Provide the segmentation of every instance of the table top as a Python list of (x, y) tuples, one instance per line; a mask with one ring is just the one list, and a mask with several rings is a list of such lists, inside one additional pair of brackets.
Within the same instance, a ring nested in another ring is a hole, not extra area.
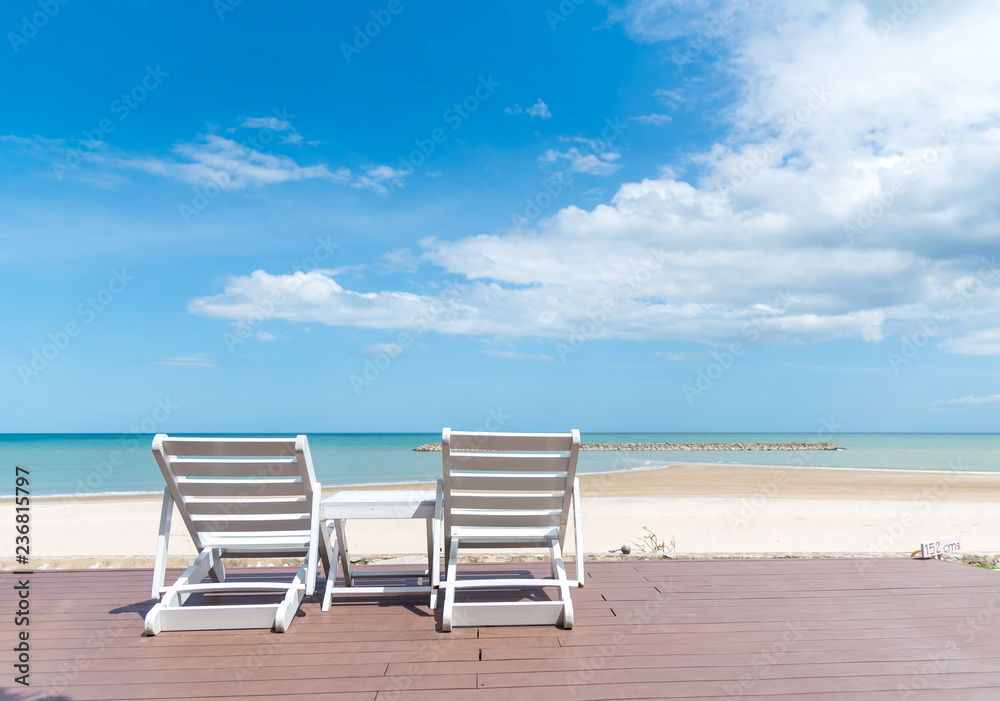
[(436, 498), (436, 493), (432, 490), (356, 490), (337, 492), (321, 502), (320, 517), (327, 520), (351, 518), (380, 518), (384, 519), (433, 518)]

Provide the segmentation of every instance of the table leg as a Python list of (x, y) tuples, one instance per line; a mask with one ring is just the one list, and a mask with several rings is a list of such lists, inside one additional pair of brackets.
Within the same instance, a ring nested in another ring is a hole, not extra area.
[[(324, 612), (328, 611), (331, 605), (333, 587), (334, 587), (337, 574), (337, 563), (339, 558), (340, 548), (340, 539), (335, 537), (331, 546), (331, 565), (327, 572), (327, 577), (321, 609)], [(329, 539), (329, 531), (334, 529), (333, 524), (324, 524), (322, 527), (327, 529), (327, 535)]]
[(353, 579), (350, 566), (350, 559), (346, 537), (346, 530), (345, 519), (337, 519), (334, 521), (337, 539), (340, 546), (340, 555), (341, 565), (345, 581), (345, 586), (353, 586)]
[(438, 545), (436, 534), (436, 520), (433, 518), (426, 519), (427, 537), (428, 559), (428, 582), (430, 589), (430, 594), (429, 607), (432, 611), (436, 608), (437, 596), (438, 591), (436, 587), (439, 582), (440, 574), (439, 558), (437, 550)]

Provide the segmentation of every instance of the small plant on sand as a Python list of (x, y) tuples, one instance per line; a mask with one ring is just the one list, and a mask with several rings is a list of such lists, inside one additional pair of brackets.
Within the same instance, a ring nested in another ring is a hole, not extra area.
[(659, 536), (646, 526), (642, 528), (648, 533), (637, 541), (632, 539), (632, 542), (638, 551), (644, 553), (661, 553), (666, 556), (674, 554), (676, 549), (676, 545), (673, 535), (669, 543), (660, 540)]

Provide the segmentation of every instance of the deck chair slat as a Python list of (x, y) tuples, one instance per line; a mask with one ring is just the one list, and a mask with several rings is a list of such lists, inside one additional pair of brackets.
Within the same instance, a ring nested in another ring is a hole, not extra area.
[(167, 437), (162, 442), (163, 450), (171, 456), (234, 457), (276, 457), (281, 456), (292, 457), (296, 455), (295, 439), (282, 438), (171, 438)]
[(256, 499), (246, 498), (235, 503), (231, 500), (191, 498), (188, 502), (188, 511), (193, 515), (265, 514), (308, 514), (310, 505), (305, 498), (289, 499)]
[(303, 495), (303, 483), (298, 479), (280, 478), (261, 480), (243, 480), (239, 479), (217, 480), (209, 480), (178, 478), (177, 483), (181, 494), (185, 496), (207, 496), (240, 498), (294, 496)]
[(549, 526), (559, 526), (561, 521), (561, 511), (553, 513), (539, 512), (512, 512), (496, 510), (485, 510), (472, 513), (452, 513), (452, 524), (457, 527), (466, 526), (534, 527)]
[(171, 463), (174, 473), (179, 476), (245, 477), (261, 478), (276, 477), (299, 477), (300, 471), (294, 456), (289, 458), (264, 458), (235, 460), (223, 458), (172, 458)]
[(479, 432), (456, 432), (451, 432), (451, 448), (456, 451), (569, 451), (571, 447), (571, 440), (569, 434), (549, 433), (501, 433)]
[(276, 533), (286, 531), (299, 531), (308, 533), (311, 519), (309, 514), (281, 514), (271, 518), (250, 515), (245, 517), (221, 516), (193, 516), (192, 519), (198, 532), (228, 533), (272, 531)]
[(229, 537), (224, 535), (210, 536), (206, 535), (203, 539), (207, 547), (220, 547), (226, 549), (228, 557), (251, 558), (264, 558), (283, 557), (291, 558), (304, 557), (308, 551), (309, 539), (303, 535), (295, 535), (295, 545), (276, 543), (268, 546), (269, 539), (278, 540), (275, 536), (260, 537), (253, 545), (242, 543), (242, 539)]
[(450, 502), (452, 509), (478, 508), (483, 509), (515, 509), (519, 508), (536, 509), (561, 509), (563, 502), (563, 494), (559, 493), (535, 494), (514, 494), (510, 495), (477, 493), (453, 493)]
[(564, 472), (568, 469), (569, 455), (565, 454), (546, 455), (527, 453), (509, 453), (499, 452), (485, 453), (451, 452), (451, 459), (452, 469), (456, 471), (529, 471)]
[(461, 473), (453, 474), (451, 478), (451, 486), (453, 490), (460, 491), (545, 491), (549, 492), (565, 488), (567, 473), (537, 473), (529, 475), (521, 473), (506, 473), (492, 472), (490, 473)]

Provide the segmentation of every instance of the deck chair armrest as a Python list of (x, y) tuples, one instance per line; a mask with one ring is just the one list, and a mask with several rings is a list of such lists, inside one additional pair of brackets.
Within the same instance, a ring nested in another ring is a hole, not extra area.
[(572, 500), (573, 505), (575, 547), (576, 573), (577, 584), (579, 588), (584, 587), (584, 560), (582, 526), (582, 509), (580, 497), (580, 489), (579, 478), (575, 476), (574, 480)]
[(169, 489), (165, 487), (161, 511), (158, 539), (154, 562), (153, 579), (151, 592), (153, 598), (159, 598), (164, 588), (168, 548), (174, 501)]
[(439, 478), (436, 485), (435, 511), (434, 512), (432, 541), (433, 561), (428, 561), (428, 566), (430, 573), (430, 582), (432, 589), (438, 589), (441, 581), (440, 576), (440, 557), (439, 553), (441, 546), (441, 537), (443, 529), (443, 480)]

